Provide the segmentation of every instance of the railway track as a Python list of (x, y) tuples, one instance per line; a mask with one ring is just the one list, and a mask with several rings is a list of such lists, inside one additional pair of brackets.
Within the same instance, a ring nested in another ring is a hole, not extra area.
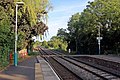
[[(78, 76), (73, 72), (59, 62), (52, 57), (48, 57), (48, 56), (46, 57), (44, 56), (49, 54), (47, 53), (43, 50), (41, 50), (40, 53), (41, 53), (43, 58), (47, 61), (49, 62), (49, 63), (53, 68), (53, 69), (59, 77), (61, 80), (84, 80)], [(52, 55), (54, 54), (50, 54), (48, 55)]]
[[(90, 65), (90, 64), (87, 64), (85, 62), (84, 63), (79, 60), (78, 60), (74, 58), (71, 58), (71, 57), (59, 57), (59, 56), (51, 56), (49, 57), (49, 55), (55, 55), (55, 52), (49, 51), (48, 50), (41, 50), (42, 55), (48, 55), (48, 56), (43, 57), (48, 61), (57, 73), (58, 75), (60, 75), (61, 79), (63, 79), (63, 80), (120, 80), (120, 78), (119, 75), (116, 75), (109, 72), (107, 72), (99, 68), (97, 66), (95, 67), (92, 64)], [(69, 77), (70, 76), (69, 73), (71, 73), (72, 74), (72, 76), (75, 76), (76, 78), (71, 77), (71, 78)], [(63, 71), (61, 69), (65, 68), (66, 70), (63, 70)], [(63, 74), (63, 72), (67, 72)], [(68, 72), (65, 71), (67, 70)], [(62, 72), (60, 72), (61, 70)], [(68, 75), (66, 75), (67, 73)], [(68, 76), (68, 78), (66, 76)], [(59, 65), (59, 67), (58, 66)], [(64, 76), (65, 75), (65, 77)], [(57, 66), (57, 67), (56, 67)], [(61, 66), (62, 66), (62, 67)], [(66, 77), (66, 78), (65, 78)]]
[(72, 59), (68, 58), (61, 58), (69, 62), (74, 64), (74, 65), (78, 66), (83, 69), (99, 77), (101, 78), (99, 79), (108, 80), (120, 80), (120, 76), (116, 75), (111, 72), (106, 71), (102, 70), (99, 68), (89, 64), (86, 64), (84, 61), (84, 63), (78, 60), (71, 58)]
[[(72, 57), (68, 56), (66, 57), (73, 59), (77, 61), (85, 64), (90, 66), (101, 70), (109, 73), (118, 77), (120, 77), (120, 63), (119, 63), (112, 61), (102, 59), (89, 56), (84, 56), (78, 57), (80, 56), (76, 57)], [(58, 52), (59, 54), (61, 53), (59, 52)], [(57, 53), (56, 50), (55, 52)], [(54, 52), (53, 51), (53, 53), (54, 53)]]
[[(113, 62), (107, 61), (106, 60), (102, 60), (102, 62), (100, 60), (102, 59), (99, 60), (99, 59), (95, 59), (94, 62), (91, 59), (87, 60), (88, 58), (85, 58), (86, 60), (80, 58), (68, 57), (75, 60), (79, 62), (84, 63), (85, 64), (101, 70), (116, 76), (115, 76), (120, 77), (120, 70), (119, 69), (120, 69), (120, 67), (118, 67), (120, 64), (114, 63)], [(98, 61), (99, 60), (99, 63), (97, 63)], [(94, 58), (92, 58), (93, 60)], [(108, 62), (110, 63), (108, 64)], [(102, 63), (102, 62), (104, 62)], [(112, 66), (114, 66), (112, 67)], [(101, 64), (100, 63), (101, 63)], [(104, 65), (103, 65), (104, 64)], [(106, 65), (105, 65), (106, 64)]]
[(62, 80), (84, 80), (82, 78), (78, 76), (73, 72), (70, 70), (68, 70), (70, 69), (66, 67), (58, 61), (53, 58), (54, 57), (50, 57), (46, 59), (50, 61), (47, 62), (49, 62), (55, 71), (61, 79)]
[[(88, 62), (99, 65), (113, 69), (117, 71), (120, 71), (120, 63), (119, 63), (112, 61), (102, 59), (93, 57), (91, 56), (84, 56), (80, 57), (73, 57), (79, 60), (83, 60), (87, 62)], [(120, 77), (120, 74), (119, 75)]]

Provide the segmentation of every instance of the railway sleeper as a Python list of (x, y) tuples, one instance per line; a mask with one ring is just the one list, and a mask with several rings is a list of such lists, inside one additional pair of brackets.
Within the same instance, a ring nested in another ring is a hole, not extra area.
[[(120, 79), (120, 78), (115, 76), (111, 74), (97, 69), (82, 63), (76, 61), (68, 58), (63, 58), (69, 61), (74, 63), (75, 64), (84, 68), (90, 71), (95, 73), (96, 75), (100, 75), (99, 76), (104, 78), (110, 80), (113, 78)], [(102, 74), (101, 75), (101, 73), (102, 73)], [(103, 74), (104, 74), (104, 75), (103, 76)]]

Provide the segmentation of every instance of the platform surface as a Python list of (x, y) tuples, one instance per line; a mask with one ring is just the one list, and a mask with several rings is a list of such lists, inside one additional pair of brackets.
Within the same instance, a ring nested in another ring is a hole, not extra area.
[(26, 59), (23, 61), (17, 64), (19, 65), (17, 66), (12, 65), (10, 66), (5, 70), (1, 72), (0, 73), (0, 80), (35, 80), (35, 63), (37, 62), (35, 57), (31, 57), (31, 58)]
[[(38, 56), (37, 57), (38, 61), (39, 59), (39, 63), (38, 63), (40, 66), (42, 72), (41, 73), (43, 76), (43, 80), (60, 80), (58, 76), (56, 74), (52, 68), (48, 63), (48, 62), (45, 61), (42, 57)], [(38, 78), (38, 80), (39, 80), (39, 79)]]

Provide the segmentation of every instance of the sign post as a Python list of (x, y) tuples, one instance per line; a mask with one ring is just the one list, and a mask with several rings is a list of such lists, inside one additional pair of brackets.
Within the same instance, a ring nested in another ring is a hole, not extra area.
[(101, 52), (100, 51), (101, 51), (101, 47), (99, 46), (101, 46), (100, 42), (102, 39), (102, 37), (97, 37), (99, 47), (99, 56)]

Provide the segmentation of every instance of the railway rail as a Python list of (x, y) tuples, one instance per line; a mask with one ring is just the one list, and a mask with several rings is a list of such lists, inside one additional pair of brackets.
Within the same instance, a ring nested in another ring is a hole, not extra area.
[[(43, 55), (47, 55), (49, 54), (47, 53), (43, 50), (41, 50), (40, 53), (41, 53), (43, 58), (47, 61), (49, 62), (49, 63), (53, 68), (53, 69), (59, 77), (61, 80), (84, 80), (78, 76), (66, 67), (60, 63), (52, 57), (45, 56)], [(50, 54), (48, 55), (53, 55), (54, 54)]]
[[(66, 80), (120, 80), (120, 76), (115, 74), (112, 72), (105, 70), (101, 69), (99, 66), (95, 66), (89, 62), (89, 65), (87, 61), (82, 61), (78, 59), (67, 56), (67, 57), (57, 55), (58, 56), (55, 56), (56, 54), (54, 53), (57, 53), (52, 51), (41, 49), (41, 51), (40, 51), (42, 55), (50, 64), (61, 78), (61, 79)], [(50, 56), (50, 55), (54, 55), (54, 56)], [(48, 56), (43, 56), (46, 55)], [(65, 72), (67, 73), (64, 73)], [(69, 75), (66, 75), (67, 74)], [(70, 77), (71, 76), (73, 77)]]

